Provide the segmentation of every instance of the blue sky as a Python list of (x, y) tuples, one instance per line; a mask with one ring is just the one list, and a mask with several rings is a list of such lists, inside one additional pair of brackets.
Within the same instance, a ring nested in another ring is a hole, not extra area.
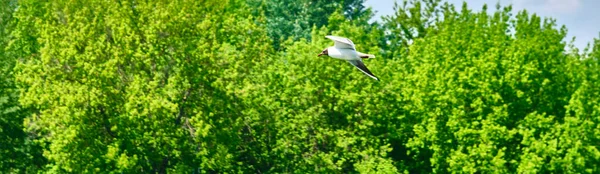
[[(499, 2), (504, 6), (511, 4), (513, 5), (513, 10), (519, 10), (526, 9), (530, 12), (535, 13), (544, 17), (551, 17), (555, 19), (559, 25), (565, 25), (568, 29), (567, 41), (570, 41), (573, 36), (577, 37), (574, 45), (581, 49), (583, 49), (589, 41), (590, 42), (595, 38), (599, 37), (600, 29), (600, 0), (447, 0), (448, 2), (453, 3), (458, 7), (462, 6), (462, 1), (466, 1), (470, 9), (480, 10), (484, 3), (488, 5), (489, 9), (494, 9), (495, 4)], [(394, 13), (393, 8), (395, 0), (366, 0), (365, 5), (373, 8), (376, 12), (375, 19), (380, 20), (381, 16), (390, 15)], [(402, 2), (402, 0), (398, 0), (398, 2)]]

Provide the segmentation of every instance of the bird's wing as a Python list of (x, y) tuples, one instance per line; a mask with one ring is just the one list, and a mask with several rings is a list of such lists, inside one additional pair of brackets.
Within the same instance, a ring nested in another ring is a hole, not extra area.
[(379, 81), (379, 79), (372, 73), (369, 70), (364, 64), (362, 61), (363, 60), (348, 60), (348, 62), (355, 66), (357, 68), (364, 73), (370, 77), (375, 79)]
[(350, 39), (342, 37), (337, 36), (333, 36), (329, 35), (330, 36), (325, 36), (325, 37), (330, 39), (334, 41), (334, 46), (339, 49), (350, 49), (355, 50), (355, 46), (353, 42)]

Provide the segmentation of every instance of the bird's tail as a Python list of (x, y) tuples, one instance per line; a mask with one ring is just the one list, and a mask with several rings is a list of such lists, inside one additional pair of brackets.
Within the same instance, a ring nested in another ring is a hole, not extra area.
[(366, 59), (371, 58), (375, 58), (375, 55), (362, 53), (360, 52), (358, 52), (360, 58)]

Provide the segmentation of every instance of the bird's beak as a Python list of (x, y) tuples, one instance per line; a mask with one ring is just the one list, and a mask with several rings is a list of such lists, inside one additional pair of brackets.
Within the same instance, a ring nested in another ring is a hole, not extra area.
[(319, 55), (318, 53), (318, 57), (322, 56), (323, 54), (324, 53), (320, 53)]

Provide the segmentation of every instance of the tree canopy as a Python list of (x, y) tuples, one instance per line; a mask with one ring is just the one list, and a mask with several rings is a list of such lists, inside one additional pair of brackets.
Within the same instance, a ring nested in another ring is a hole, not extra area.
[[(486, 4), (476, 13), (465, 2), (460, 9), (443, 0), (405, 0), (396, 4), (394, 14), (372, 23), (373, 11), (363, 5), (364, 0), (326, 1), (273, 1), (251, 0), (207, 1), (178, 0), (172, 1), (141, 1), (83, 0), (65, 1), (2, 0), (0, 6), (0, 136), (0, 173), (384, 173), (599, 173), (600, 156), (600, 38), (581, 52), (565, 39), (568, 30), (553, 19), (499, 5), (490, 10)], [(377, 55), (376, 59), (365, 59), (365, 64), (382, 79), (377, 83), (344, 61), (316, 56), (322, 49), (333, 44), (325, 35), (336, 35), (351, 38), (359, 51)]]

